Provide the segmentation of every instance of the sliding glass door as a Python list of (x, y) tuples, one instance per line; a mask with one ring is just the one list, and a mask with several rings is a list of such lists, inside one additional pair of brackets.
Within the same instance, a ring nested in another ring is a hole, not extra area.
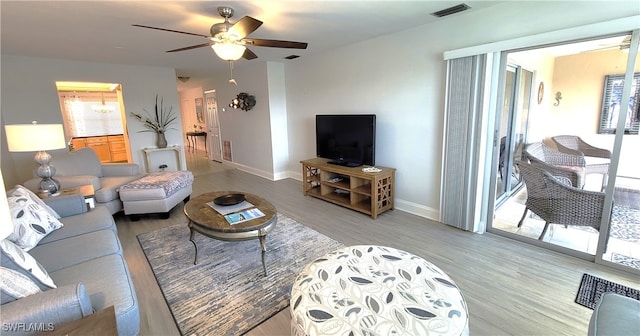
[[(636, 151), (640, 146), (640, 136), (637, 131), (640, 120), (640, 80), (636, 82), (633, 72), (640, 74), (640, 64), (635, 56), (628, 61), (632, 34), (620, 34), (590, 40), (505, 53), (509, 65), (504, 70), (504, 99), (497, 110), (495, 125), (500, 144), (493, 148), (498, 153), (495, 165), (495, 209), (488, 225), (489, 231), (584, 258), (610, 261), (640, 270), (640, 162)], [(574, 170), (581, 182), (568, 188), (547, 181), (539, 184), (528, 184), (522, 178), (514, 160), (526, 159), (522, 150), (532, 143), (544, 143), (547, 153), (539, 153), (540, 159), (550, 164), (548, 173), (557, 176), (553, 169)], [(583, 147), (564, 148), (555, 139), (566, 136), (610, 154), (599, 157)], [(533, 193), (545, 193), (549, 198), (544, 209), (532, 211), (527, 204)], [(575, 167), (551, 161), (551, 156), (571, 156), (581, 156), (586, 162)], [(544, 211), (555, 215), (566, 213), (569, 220), (550, 219)], [(586, 218), (594, 212), (600, 220), (593, 221)], [(584, 195), (596, 195), (596, 200), (590, 200)], [(607, 83), (608, 79), (618, 80), (615, 84)]]
[(496, 203), (499, 206), (521, 187), (522, 180), (515, 162), (522, 159), (522, 152), (526, 139), (532, 83), (533, 79), (533, 73), (516, 65), (508, 65), (506, 69), (504, 91), (504, 98), (498, 124), (499, 144), (499, 154), (496, 183)]

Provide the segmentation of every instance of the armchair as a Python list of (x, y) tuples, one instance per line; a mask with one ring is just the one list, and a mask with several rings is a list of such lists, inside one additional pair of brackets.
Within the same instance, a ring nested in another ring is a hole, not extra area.
[(568, 179), (563, 177), (555, 177), (549, 172), (537, 166), (524, 162), (518, 162), (517, 164), (524, 179), (527, 193), (526, 207), (522, 217), (517, 226), (521, 227), (529, 209), (545, 221), (544, 229), (538, 239), (542, 241), (550, 224), (559, 224), (577, 226), (590, 226), (599, 231), (602, 217), (605, 193), (600, 192), (588, 191), (573, 187)]
[(526, 146), (524, 155), (531, 163), (531, 164), (549, 172), (553, 176), (560, 176), (571, 180), (571, 185), (580, 188), (584, 186), (586, 174), (586, 163), (583, 155), (569, 154), (557, 151), (541, 142), (535, 142)]
[[(611, 151), (601, 148), (595, 147), (587, 143), (577, 136), (571, 135), (560, 135), (550, 138), (556, 143), (558, 150), (564, 153), (576, 155), (582, 155), (587, 157), (586, 161), (598, 161), (596, 162), (587, 162), (586, 166), (587, 174), (595, 173), (598, 174), (603, 174), (603, 179), (606, 179), (609, 169), (609, 163), (611, 156)], [(595, 160), (588, 159), (589, 158), (595, 158)]]

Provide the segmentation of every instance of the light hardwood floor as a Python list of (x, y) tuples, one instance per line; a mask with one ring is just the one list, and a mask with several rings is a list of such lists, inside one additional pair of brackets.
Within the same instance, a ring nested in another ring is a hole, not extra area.
[[(425, 258), (444, 270), (458, 285), (468, 304), (470, 335), (586, 335), (588, 323), (592, 310), (576, 304), (574, 300), (583, 273), (588, 273), (635, 288), (640, 288), (640, 280), (634, 275), (491, 234), (476, 234), (460, 230), (398, 210), (388, 211), (374, 220), (367, 216), (314, 198), (302, 196), (302, 182), (290, 179), (273, 182), (235, 169), (228, 169), (223, 165), (201, 160), (198, 167), (188, 165), (196, 176), (192, 196), (215, 190), (238, 190), (256, 194), (266, 198), (282, 213), (306, 225), (347, 245), (366, 244), (384, 245), (405, 250)], [(172, 316), (135, 235), (175, 224), (186, 225), (186, 220), (180, 205), (173, 209), (169, 219), (163, 220), (155, 216), (143, 217), (139, 222), (132, 222), (123, 215), (115, 215), (121, 241), (137, 292), (141, 317), (141, 335), (179, 335)], [(247, 335), (289, 335), (290, 314), (286, 309), (252, 330)], [(210, 335), (217, 335), (213, 329)]]

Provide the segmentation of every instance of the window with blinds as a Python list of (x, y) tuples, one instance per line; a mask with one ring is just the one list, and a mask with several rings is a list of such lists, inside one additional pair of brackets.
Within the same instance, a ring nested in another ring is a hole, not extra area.
[(638, 135), (640, 127), (640, 73), (634, 73), (633, 81), (631, 89), (631, 95), (627, 106), (622, 105), (622, 97), (625, 74), (609, 75), (605, 76), (605, 83), (603, 95), (603, 102), (601, 115), (598, 132), (600, 134), (615, 134), (621, 107), (627, 107), (627, 112), (625, 126), (625, 134), (631, 134)]

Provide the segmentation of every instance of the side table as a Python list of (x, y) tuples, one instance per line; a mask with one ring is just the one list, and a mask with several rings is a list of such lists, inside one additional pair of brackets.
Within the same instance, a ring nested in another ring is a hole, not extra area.
[(95, 207), (95, 193), (94, 189), (92, 185), (82, 185), (77, 187), (61, 189), (59, 195), (55, 196), (49, 196), (48, 194), (38, 193), (38, 196), (41, 198), (55, 197), (67, 195), (74, 195), (78, 194), (83, 196), (88, 208), (90, 209)]
[(117, 324), (115, 316), (115, 309), (113, 305), (81, 319), (67, 323), (55, 328), (52, 332), (42, 332), (41, 335), (54, 336), (67, 336), (102, 335), (118, 335)]

